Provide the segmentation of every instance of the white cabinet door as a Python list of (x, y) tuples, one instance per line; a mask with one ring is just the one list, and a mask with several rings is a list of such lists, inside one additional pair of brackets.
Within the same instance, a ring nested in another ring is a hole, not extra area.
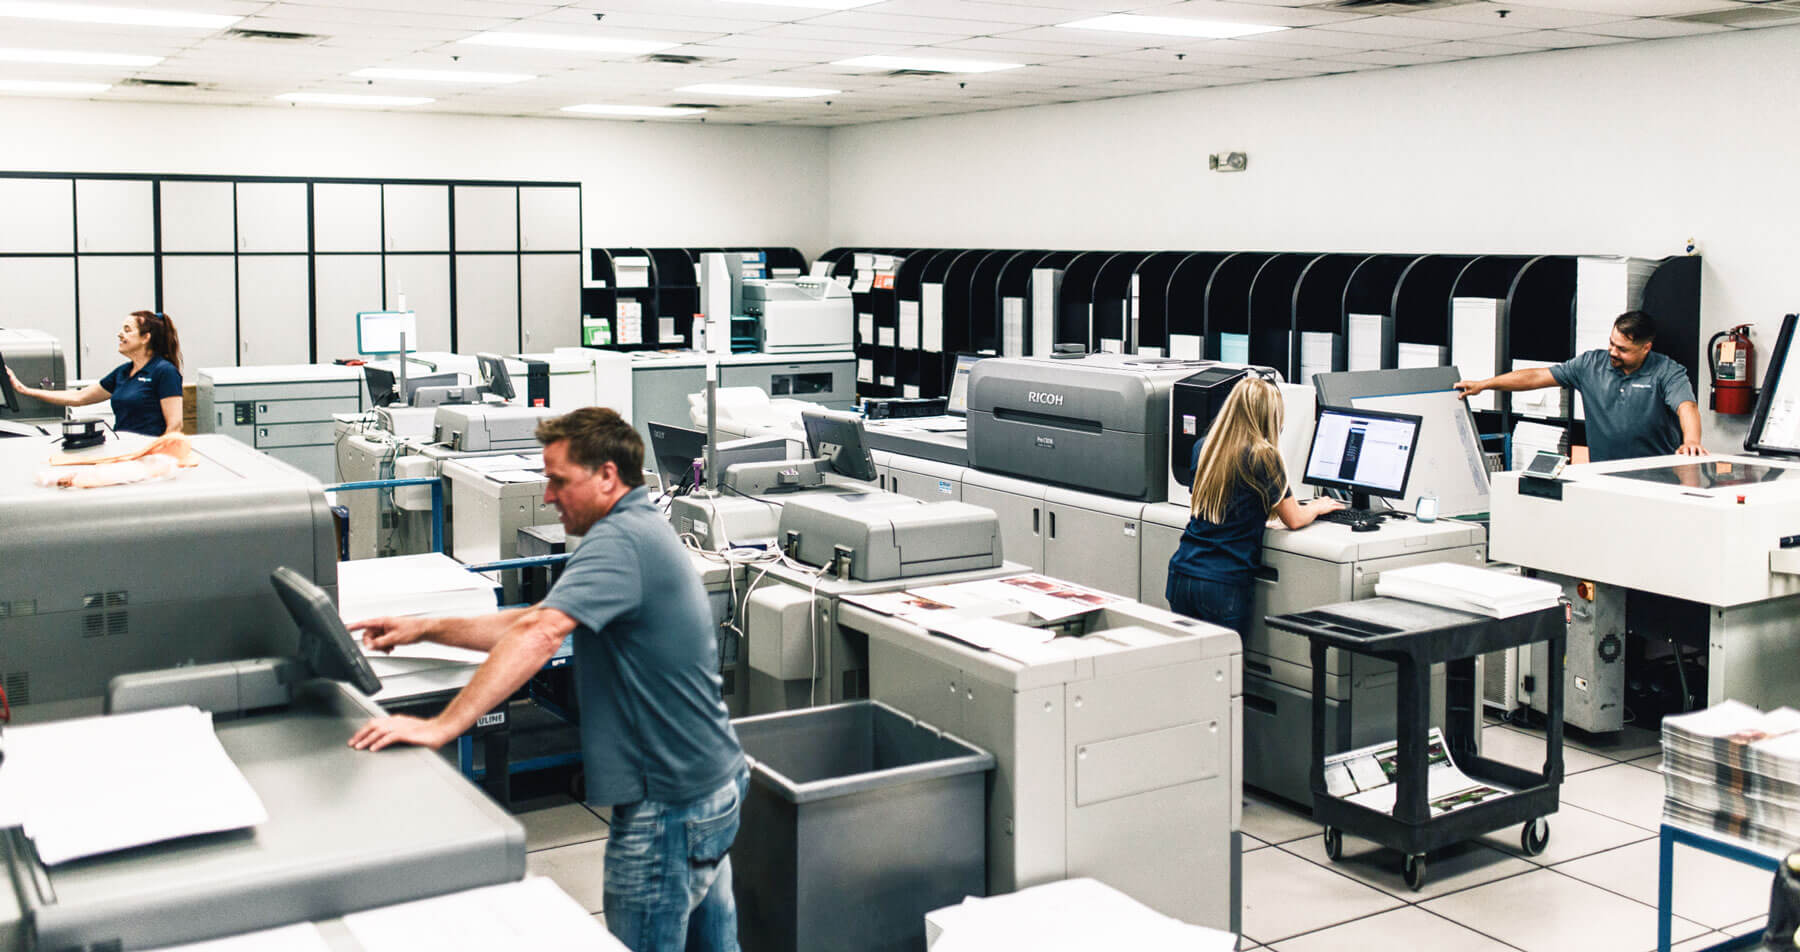
[(458, 255), (455, 264), (456, 272), (457, 352), (467, 354), (486, 352), (509, 354), (519, 352), (519, 312), (518, 255)]
[(313, 187), (314, 250), (320, 252), (376, 252), (381, 250), (382, 204), (381, 185), (321, 183)]
[(451, 304), (449, 256), (440, 254), (420, 255), (386, 255), (386, 308), (394, 310), (409, 309), (415, 312), (418, 340), (415, 349), (429, 351), (450, 351)]
[(332, 255), (315, 257), (317, 362), (358, 356), (356, 313), (382, 309), (381, 255)]
[(73, 370), (82, 379), (98, 379), (125, 360), (117, 352), (117, 336), (124, 322), (133, 311), (155, 309), (154, 257), (147, 256), (87, 257), (81, 259), (78, 270), (80, 345), (78, 367)]
[(310, 342), (309, 261), (304, 255), (277, 256), (247, 256), (238, 259), (240, 350), (238, 362), (244, 366), (311, 363)]
[(174, 321), (180, 335), (183, 357), (182, 368), (184, 379), (196, 381), (199, 368), (234, 366), (238, 364), (237, 305), (235, 257), (228, 255), (210, 256), (183, 255), (165, 257), (162, 262), (164, 311)]
[(229, 253), (235, 249), (235, 188), (232, 182), (166, 181), (159, 184), (162, 251), (167, 252), (210, 252)]
[(520, 238), (521, 250), (544, 251), (581, 251), (580, 224), (580, 189), (576, 187), (551, 186), (541, 187), (520, 186), (519, 191)]
[(581, 254), (529, 254), (520, 256), (522, 352), (530, 353), (550, 351), (559, 346), (579, 346), (581, 267)]
[(455, 251), (515, 251), (518, 247), (518, 189), (510, 186), (458, 186), (454, 188)]
[(308, 250), (308, 215), (306, 185), (302, 183), (241, 182), (237, 184), (237, 218), (238, 250), (244, 252), (304, 252)]
[(68, 253), (74, 250), (74, 224), (73, 183), (71, 179), (50, 179), (2, 178), (0, 182), (0, 232), (0, 252), (53, 252)]
[(74, 259), (67, 257), (52, 258), (0, 258), (0, 327), (34, 329), (52, 334), (60, 342), (66, 362), (66, 375), (73, 374), (75, 361), (76, 311)]
[(76, 231), (78, 250), (84, 252), (153, 253), (155, 248), (152, 184), (149, 180), (79, 179), (76, 183)]
[(449, 188), (441, 185), (387, 185), (383, 187), (385, 246), (387, 251), (450, 251), (449, 212)]

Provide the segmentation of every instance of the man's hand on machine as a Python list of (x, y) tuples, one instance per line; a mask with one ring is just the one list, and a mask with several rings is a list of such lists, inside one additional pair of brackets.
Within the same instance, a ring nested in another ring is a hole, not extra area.
[(428, 720), (404, 715), (393, 715), (373, 719), (364, 724), (348, 742), (353, 749), (377, 751), (396, 744), (408, 744), (435, 750), (455, 738), (457, 733), (433, 719)]
[(424, 619), (408, 617), (390, 617), (383, 616), (358, 621), (346, 626), (351, 633), (361, 631), (363, 646), (372, 651), (391, 652), (394, 648), (423, 640), (429, 628), (428, 622)]

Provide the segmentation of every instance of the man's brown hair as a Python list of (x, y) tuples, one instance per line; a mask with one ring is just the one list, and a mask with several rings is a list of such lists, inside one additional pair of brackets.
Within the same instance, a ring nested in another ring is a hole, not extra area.
[(612, 409), (600, 407), (585, 407), (540, 422), (535, 431), (535, 437), (544, 447), (558, 441), (566, 441), (568, 459), (592, 472), (608, 461), (615, 464), (621, 483), (634, 488), (644, 484), (643, 468), (644, 450), (642, 439), (634, 427)]

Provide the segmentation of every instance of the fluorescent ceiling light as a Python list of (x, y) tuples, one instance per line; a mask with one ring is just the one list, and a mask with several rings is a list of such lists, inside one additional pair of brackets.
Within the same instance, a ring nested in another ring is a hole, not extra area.
[(1287, 27), (1182, 17), (1163, 17), (1128, 14), (1113, 14), (1058, 24), (1062, 28), (1221, 39), (1238, 37), (1289, 29)]
[(119, 66), (147, 67), (162, 62), (163, 57), (155, 56), (120, 54), (84, 51), (0, 48), (0, 61), (11, 62), (74, 65)]
[(62, 2), (17, 2), (6, 0), (0, 3), (0, 17), (38, 19), (68, 22), (206, 29), (221, 29), (239, 21), (243, 17), (235, 15), (198, 13), (185, 11), (99, 6)]
[(647, 40), (613, 37), (514, 32), (485, 32), (456, 41), (465, 44), (520, 48), (632, 54), (646, 54), (674, 47), (678, 43), (656, 40)]
[(715, 95), (760, 98), (804, 98), (838, 94), (840, 90), (832, 89), (728, 83), (702, 83), (679, 87), (674, 91)]
[(722, 2), (768, 6), (837, 10), (853, 8), (879, 2), (879, 0), (719, 0)]
[(421, 97), (298, 92), (279, 94), (273, 98), (289, 102), (330, 105), (367, 106), (409, 106), (427, 104), (436, 101), (432, 98)]
[(834, 61), (832, 65), (894, 70), (912, 70), (947, 73), (978, 73), (1020, 68), (1025, 64), (944, 58), (926, 58), (903, 56), (872, 55)]
[(580, 104), (562, 107), (561, 111), (593, 115), (642, 118), (670, 118), (688, 116), (703, 113), (705, 109), (653, 106), (597, 104)]
[(111, 88), (111, 84), (104, 83), (48, 81), (0, 79), (0, 92), (32, 94), (39, 93), (98, 93)]
[(472, 71), (394, 68), (368, 68), (355, 71), (348, 75), (360, 78), (412, 81), (478, 84), (505, 84), (534, 80), (536, 76), (529, 74), (479, 72)]

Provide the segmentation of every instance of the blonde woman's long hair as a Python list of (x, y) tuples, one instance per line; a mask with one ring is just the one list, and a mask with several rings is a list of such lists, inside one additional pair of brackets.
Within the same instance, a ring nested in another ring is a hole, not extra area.
[(1223, 523), (1235, 483), (1242, 478), (1264, 495), (1264, 517), (1280, 502), (1280, 494), (1268, 499), (1266, 486), (1286, 486), (1287, 476), (1279, 448), (1284, 412), (1281, 394), (1275, 385), (1259, 377), (1248, 376), (1235, 385), (1206, 433), (1196, 467), (1190, 506), (1190, 514), (1216, 524)]

